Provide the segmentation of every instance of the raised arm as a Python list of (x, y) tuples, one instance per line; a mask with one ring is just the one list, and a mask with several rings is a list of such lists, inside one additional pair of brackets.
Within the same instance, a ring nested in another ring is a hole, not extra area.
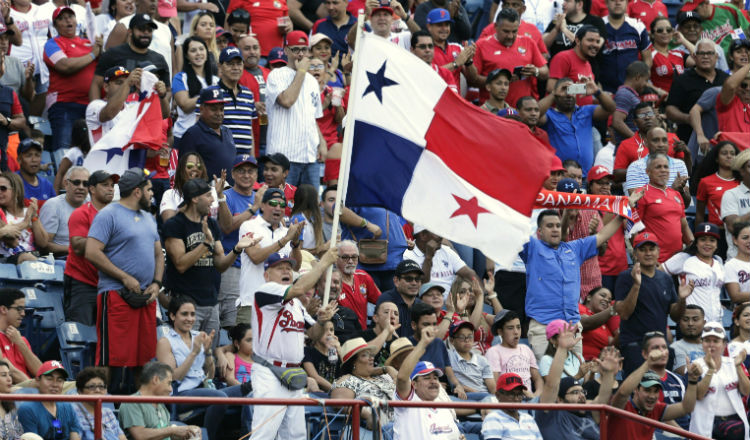
[(576, 327), (569, 324), (566, 324), (564, 329), (559, 334), (558, 339), (558, 343), (552, 363), (545, 381), (539, 403), (555, 403), (557, 398), (563, 369), (569, 350), (573, 348), (577, 342), (581, 340), (581, 336), (575, 337)]
[(400, 397), (405, 398), (410, 394), (412, 385), (411, 382), (411, 374), (419, 360), (424, 354), (427, 346), (435, 339), (435, 330), (431, 327), (425, 327), (422, 331), (420, 340), (416, 346), (405, 359), (399, 369), (396, 381), (396, 391)]

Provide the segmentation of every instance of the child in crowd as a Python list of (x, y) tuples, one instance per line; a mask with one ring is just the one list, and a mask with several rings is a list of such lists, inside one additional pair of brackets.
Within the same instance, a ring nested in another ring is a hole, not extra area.
[(251, 327), (247, 324), (241, 323), (232, 328), (228, 333), (232, 341), (232, 351), (225, 354), (228, 364), (233, 366), (233, 374), (229, 375), (224, 378), (229, 386), (242, 384), (250, 381), (253, 361), (252, 358), (252, 343), (253, 341)]
[[(546, 328), (546, 336), (549, 342), (545, 353), (539, 363), (539, 373), (544, 378), (548, 375), (557, 347), (558, 335), (565, 327), (567, 323), (564, 320), (558, 319), (549, 323)], [(570, 350), (563, 366), (562, 378), (571, 377), (578, 379), (582, 378), (589, 370), (591, 364), (583, 364), (578, 356), (574, 351)]]
[[(335, 379), (340, 375), (339, 371), (341, 367), (341, 363), (338, 355), (340, 348), (338, 339), (334, 333), (334, 326), (332, 321), (327, 321), (324, 325), (324, 330), (319, 339), (315, 341), (312, 345), (305, 347), (302, 365), (309, 377), (315, 380), (322, 391), (329, 392)], [(333, 362), (329, 355), (329, 348), (333, 348), (336, 352), (336, 358)]]
[(466, 393), (493, 393), (495, 388), (495, 381), (493, 373), (487, 360), (485, 357), (472, 351), (474, 343), (474, 335), (475, 327), (470, 321), (460, 321), (451, 325), (449, 333), (452, 346), (448, 351), (451, 364), (456, 378), (463, 386)]
[(518, 314), (510, 310), (505, 309), (500, 311), (496, 316), (491, 329), (494, 335), (501, 338), (501, 343), (493, 346), (487, 351), (486, 357), (496, 378), (505, 373), (516, 373), (521, 377), (526, 388), (526, 397), (531, 398), (539, 395), (542, 391), (543, 383), (535, 357), (530, 347), (524, 344), (519, 344), (521, 333), (521, 323)]

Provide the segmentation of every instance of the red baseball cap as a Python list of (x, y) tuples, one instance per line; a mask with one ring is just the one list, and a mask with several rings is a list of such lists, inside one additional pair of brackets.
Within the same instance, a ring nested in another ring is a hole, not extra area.
[(522, 378), (518, 374), (514, 373), (505, 373), (500, 376), (497, 381), (496, 390), (511, 391), (515, 389), (520, 387), (526, 390), (527, 388), (523, 383)]
[(561, 159), (555, 155), (553, 155), (551, 163), (550, 173), (552, 172), (561, 171), (565, 171), (567, 170), (563, 167)]
[(56, 20), (61, 13), (67, 10), (75, 15), (75, 13), (71, 7), (64, 5), (59, 7), (58, 7), (54, 10), (52, 18), (53, 18), (53, 22)]
[(653, 232), (646, 231), (642, 231), (636, 235), (633, 241), (633, 248), (637, 248), (646, 243), (651, 243), (657, 246), (659, 246), (658, 240), (656, 236)]
[(292, 31), (286, 35), (285, 46), (303, 46), (307, 47), (309, 44), (307, 34), (302, 31)]
[(611, 177), (612, 173), (606, 167), (599, 165), (601, 166), (596, 166), (590, 169), (587, 175), (587, 181), (590, 182), (594, 181), (599, 180), (605, 177)]
[(54, 360), (50, 360), (45, 362), (41, 365), (37, 371), (37, 377), (44, 375), (50, 374), (55, 371), (59, 371), (63, 374), (64, 378), (68, 378), (68, 374), (63, 365), (60, 361)]
[(683, 11), (692, 11), (696, 9), (699, 5), (705, 2), (707, 2), (710, 0), (685, 0), (684, 4), (681, 9)]

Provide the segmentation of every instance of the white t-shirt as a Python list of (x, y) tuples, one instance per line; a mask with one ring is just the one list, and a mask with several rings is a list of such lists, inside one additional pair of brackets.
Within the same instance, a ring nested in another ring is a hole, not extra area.
[[(241, 270), (239, 284), (240, 293), (236, 303), (237, 306), (252, 306), (255, 291), (266, 281), (263, 276), (264, 270), (263, 261), (259, 264), (254, 264), (245, 251), (241, 255)], [(259, 244), (261, 248), (269, 246), (285, 236), (287, 234), (288, 228), (282, 223), (274, 230), (272, 230), (269, 223), (260, 215), (255, 217), (242, 223), (239, 229), (238, 234), (239, 239), (251, 232), (257, 237), (263, 237)], [(276, 252), (283, 256), (287, 256), (291, 254), (292, 249), (289, 242), (280, 250)]]
[(602, 147), (596, 155), (594, 162), (594, 167), (599, 166), (603, 166), (612, 172), (614, 164), (615, 147), (611, 142), (606, 145)]
[[(447, 298), (449, 291), (458, 271), (466, 265), (454, 250), (442, 244), (441, 246), (435, 253), (432, 260), (432, 266), (430, 276), (430, 281), (439, 284), (445, 288), (444, 299)], [(422, 266), (425, 259), (425, 255), (416, 245), (413, 249), (404, 251), (403, 258), (412, 260)]]
[[(172, 210), (177, 211), (179, 208), (179, 204), (183, 202), (183, 198), (173, 187), (164, 192), (160, 205), (159, 213), (161, 214), (166, 210)], [(211, 192), (214, 199), (210, 207), (210, 216), (216, 220), (218, 217), (218, 197), (215, 188), (211, 187)]]
[(705, 318), (707, 322), (711, 321), (722, 322), (722, 312), (720, 300), (721, 288), (724, 282), (725, 275), (722, 263), (716, 259), (712, 260), (712, 264), (709, 265), (701, 261), (696, 255), (687, 259), (683, 267), (683, 271), (686, 277), (687, 281), (694, 281), (694, 288), (692, 294), (686, 298), (686, 304), (696, 304), (702, 307), (705, 313)]
[(740, 292), (746, 292), (750, 291), (750, 262), (745, 262), (736, 258), (732, 258), (724, 265), (725, 272), (725, 276), (724, 280), (725, 284), (734, 283), (738, 283)]
[[(17, 27), (22, 32), (22, 46), (10, 45), (10, 54), (24, 63), (30, 61), (35, 63), (35, 72), (39, 73), (39, 63), (43, 61), (43, 49), (47, 39), (48, 30), (51, 23), (51, 15), (48, 16), (41, 8), (31, 2), (29, 12), (24, 13), (12, 8), (10, 10), (10, 15)], [(38, 60), (34, 60), (32, 49), (32, 42), (36, 43), (38, 50), (37, 52)]]
[[(449, 409), (445, 408), (415, 408), (395, 407), (394, 412), (394, 427), (393, 436), (394, 440), (458, 440), (461, 435)], [(422, 401), (417, 395), (413, 387), (406, 399), (399, 396), (398, 391), (394, 391), (394, 400), (413, 401), (417, 402)]]
[(72, 166), (83, 166), (84, 157), (83, 153), (79, 147), (74, 146), (68, 149), (63, 157), (66, 158), (71, 162)]
[[(722, 197), (720, 210), (722, 217), (723, 222), (728, 216), (733, 215), (741, 216), (750, 212), (750, 189), (744, 183), (740, 183), (740, 185), (725, 192)], [(733, 242), (732, 234), (727, 233), (726, 238), (728, 246), (727, 255), (727, 259), (737, 256), (737, 249)]]

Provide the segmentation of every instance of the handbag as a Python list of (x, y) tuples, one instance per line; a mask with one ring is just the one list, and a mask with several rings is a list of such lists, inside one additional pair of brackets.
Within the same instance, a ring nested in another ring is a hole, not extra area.
[(263, 358), (254, 353), (252, 356), (254, 362), (256, 362), (264, 366), (270, 370), (285, 387), (293, 391), (297, 390), (301, 390), (305, 388), (307, 384), (307, 375), (304, 369), (300, 367), (282, 367), (274, 365)]
[(148, 301), (150, 297), (150, 295), (141, 294), (133, 292), (128, 289), (124, 287), (117, 291), (123, 300), (130, 306), (134, 308), (140, 308), (148, 305)]
[[(359, 255), (359, 262), (363, 264), (382, 264), (386, 263), (388, 256), (388, 240), (390, 228), (389, 225), (389, 213), (386, 212), (386, 239), (361, 239), (357, 240)], [(350, 228), (349, 228), (351, 236), (356, 239), (356, 236)]]

